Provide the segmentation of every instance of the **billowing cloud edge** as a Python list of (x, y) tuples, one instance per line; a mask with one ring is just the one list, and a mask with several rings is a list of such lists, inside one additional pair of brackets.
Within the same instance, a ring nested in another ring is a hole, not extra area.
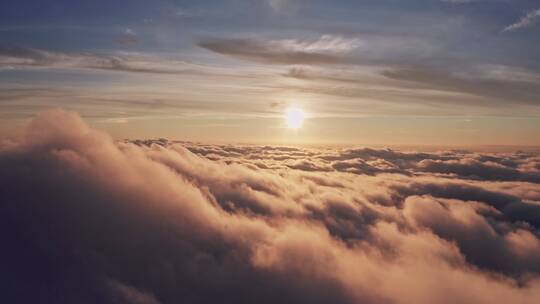
[[(461, 151), (430, 153), (369, 149), (322, 150), (264, 146), (217, 146), (161, 141), (116, 142), (108, 135), (88, 127), (76, 114), (57, 110), (41, 114), (27, 125), (22, 135), (2, 142), (0, 150), (0, 183), (3, 249), (1, 256), (8, 269), (0, 277), (8, 301), (28, 301), (40, 298), (56, 302), (151, 303), (227, 301), (273, 303), (277, 301), (327, 303), (448, 303), (463, 302), (486, 303), (536, 303), (540, 296), (539, 265), (540, 248), (539, 229), (540, 191), (537, 180), (522, 177), (538, 174), (538, 156), (528, 153), (479, 155)], [(512, 168), (519, 173), (499, 172), (481, 175), (493, 168)]]

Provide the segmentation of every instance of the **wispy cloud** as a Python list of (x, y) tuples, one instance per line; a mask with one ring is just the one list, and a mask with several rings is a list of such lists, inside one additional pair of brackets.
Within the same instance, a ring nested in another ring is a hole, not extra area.
[(483, 0), (442, 0), (440, 1), (445, 2), (457, 4), (462, 4), (476, 2), (481, 1)]
[(290, 39), (269, 41), (269, 45), (272, 47), (274, 46), (281, 49), (297, 52), (316, 53), (347, 53), (357, 48), (360, 44), (360, 40), (356, 38), (345, 38), (341, 36), (329, 35), (323, 35), (319, 38), (314, 40), (304, 39)]
[(272, 10), (277, 13), (287, 13), (285, 14), (295, 13), (307, 3), (304, 3), (310, 0), (265, 0), (265, 1)]
[[(134, 53), (127, 53), (117, 52), (114, 54), (104, 54), (84, 52), (85, 53), (74, 53), (58, 52), (40, 49), (11, 47), (0, 47), (0, 67), (40, 67), (63, 68), (79, 68), (109, 70), (140, 73), (173, 74), (191, 72), (190, 65), (185, 62), (168, 60), (158, 57)], [(135, 34), (129, 34), (130, 38)]]
[(350, 61), (345, 55), (360, 45), (360, 40), (353, 38), (346, 38), (339, 36), (327, 35), (323, 35), (317, 39), (294, 39), (266, 40), (250, 38), (240, 39), (206, 39), (199, 42), (199, 46), (214, 52), (247, 60), (269, 63), (282, 64), (342, 64)]
[(529, 12), (519, 20), (516, 22), (508, 26), (503, 29), (503, 32), (509, 32), (518, 30), (528, 28), (535, 25), (536, 24), (540, 21), (540, 9), (536, 9)]
[(331, 70), (323, 68), (294, 67), (282, 76), (301, 80), (300, 89), (302, 84), (311, 84), (311, 90), (323, 94), (338, 96), (347, 96), (351, 98), (372, 98), (377, 97), (380, 101), (401, 103), (405, 100), (411, 100), (416, 99), (416, 103), (428, 102), (438, 104), (459, 104), (472, 106), (481, 106), (491, 110), (513, 103), (537, 105), (540, 97), (540, 75), (533, 72), (506, 66), (475, 65), (456, 69), (443, 69), (427, 66), (391, 66), (384, 68), (376, 66), (362, 66), (355, 71), (347, 70)]

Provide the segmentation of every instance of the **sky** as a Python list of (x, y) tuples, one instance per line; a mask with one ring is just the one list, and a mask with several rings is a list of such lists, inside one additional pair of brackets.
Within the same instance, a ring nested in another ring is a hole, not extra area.
[[(8, 1), (0, 2), (0, 136), (8, 136), (38, 113), (55, 107), (76, 112), (92, 126), (108, 132), (116, 139), (164, 138), (202, 142), (364, 145), (469, 146), (540, 146), (540, 3), (535, 0), (429, 0), (333, 1), (299, 0), (157, 1)], [(285, 113), (291, 107), (302, 109), (306, 117), (301, 129), (287, 128)]]
[(212, 1), (129, 0), (55, 1), (1, 0), (0, 9), (0, 303), (89, 304), (249, 303), (378, 304), (469, 304), (540, 304), (540, 2), (536, 0), (327, 0), (234, 0)]

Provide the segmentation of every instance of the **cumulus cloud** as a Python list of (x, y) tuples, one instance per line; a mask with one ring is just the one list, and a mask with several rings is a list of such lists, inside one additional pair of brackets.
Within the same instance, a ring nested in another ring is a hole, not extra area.
[(540, 9), (536, 9), (529, 12), (524, 16), (522, 17), (516, 22), (508, 26), (503, 29), (503, 32), (509, 32), (527, 28), (533, 26), (539, 22), (540, 20)]
[[(32, 120), (20, 134), (2, 142), (0, 148), (0, 231), (3, 247), (0, 258), (5, 264), (0, 277), (5, 302), (76, 303), (204, 303), (218, 301), (240, 303), (536, 303), (540, 297), (540, 237), (540, 186), (537, 179), (524, 178), (538, 173), (538, 156), (532, 153), (483, 154), (463, 151), (429, 153), (396, 151), (388, 149), (329, 149), (228, 145), (204, 145), (164, 140), (114, 141), (111, 137), (89, 127), (75, 114), (57, 110), (44, 113)], [(429, 165), (425, 162), (457, 163), (459, 170)], [(472, 166), (472, 172), (488, 171), (494, 174), (472, 174), (461, 166)], [(478, 162), (497, 169), (478, 168)]]

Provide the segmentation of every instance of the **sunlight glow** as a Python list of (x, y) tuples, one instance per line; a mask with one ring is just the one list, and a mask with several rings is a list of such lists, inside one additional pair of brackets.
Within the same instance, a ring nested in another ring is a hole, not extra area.
[(303, 122), (305, 118), (305, 114), (304, 111), (298, 108), (290, 108), (286, 110), (287, 127), (293, 129), (298, 129), (302, 127)]

